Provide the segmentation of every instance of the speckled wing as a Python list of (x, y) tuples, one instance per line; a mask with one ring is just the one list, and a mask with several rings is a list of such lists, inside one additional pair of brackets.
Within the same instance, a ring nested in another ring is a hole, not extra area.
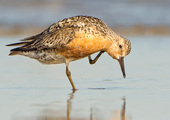
[(65, 45), (70, 41), (74, 39), (75, 35), (75, 29), (74, 27), (74, 31), (72, 27), (64, 27), (59, 29), (55, 28), (56, 29), (52, 28), (54, 29), (50, 28), (56, 25), (52, 25), (48, 30), (47, 33), (45, 30), (46, 34), (45, 32), (42, 38), (41, 37), (34, 41), (31, 45), (27, 46), (23, 46), (23, 47), (28, 48), (36, 48), (41, 50), (42, 49), (46, 49), (44, 48), (48, 49), (57, 48), (64, 47), (64, 45)]
[[(22, 40), (23, 42), (11, 44), (7, 46), (21, 45), (19, 46), (22, 46), (11, 50), (12, 51), (22, 51), (39, 50), (48, 49), (59, 48), (63, 47), (68, 43), (75, 38), (76, 38), (76, 33), (82, 30), (88, 31), (89, 27), (93, 26), (97, 27), (95, 29), (105, 35), (107, 33), (105, 32), (107, 28), (105, 24), (100, 20), (99, 19), (87, 16), (74, 16), (76, 17), (68, 18), (53, 24), (48, 28), (41, 33), (37, 35), (26, 38)], [(86, 30), (84, 29), (85, 27), (86, 29)], [(106, 29), (103, 29), (104, 28)]]
[(70, 27), (66, 26), (61, 28), (59, 25), (58, 27), (56, 23), (52, 25), (47, 29), (41, 33), (37, 35), (26, 38), (22, 40), (24, 42), (16, 43), (9, 45), (7, 46), (22, 45), (21, 47), (20, 47), (12, 50), (17, 50), (15, 49), (22, 50), (38, 50), (47, 49), (60, 48), (65, 46), (63, 45), (65, 45), (70, 41), (74, 39), (75, 35), (75, 28)]

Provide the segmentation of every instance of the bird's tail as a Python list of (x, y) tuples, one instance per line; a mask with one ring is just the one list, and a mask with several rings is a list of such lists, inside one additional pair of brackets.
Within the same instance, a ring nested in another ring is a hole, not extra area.
[[(10, 49), (10, 53), (9, 56), (16, 55), (21, 55), (23, 50), (19, 47), (15, 48), (11, 50)], [(6, 45), (7, 46), (21, 46), (26, 44), (28, 42), (20, 42), (18, 43), (14, 43)]]
[(41, 33), (39, 34), (25, 38), (21, 40), (21, 42), (9, 44), (5, 46), (20, 46), (16, 48), (15, 48), (11, 50), (10, 51), (10, 55), (9, 53), (10, 56), (15, 55), (22, 55), (23, 53), (23, 51), (30, 51), (36, 49), (34, 48), (28, 48), (29, 45), (33, 43), (33, 41), (43, 34), (44, 33)]

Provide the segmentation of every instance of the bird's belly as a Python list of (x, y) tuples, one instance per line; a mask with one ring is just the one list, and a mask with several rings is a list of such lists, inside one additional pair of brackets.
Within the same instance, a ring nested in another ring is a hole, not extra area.
[(28, 52), (24, 52), (23, 55), (37, 60), (41, 63), (44, 64), (58, 64), (65, 63), (65, 57), (60, 54), (53, 51), (30, 51)]

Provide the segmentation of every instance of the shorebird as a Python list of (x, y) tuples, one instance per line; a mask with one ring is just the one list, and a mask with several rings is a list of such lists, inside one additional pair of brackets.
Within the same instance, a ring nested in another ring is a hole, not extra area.
[[(21, 55), (32, 58), (37, 60), (43, 64), (57, 64), (66, 63), (66, 74), (75, 92), (76, 88), (73, 82), (71, 77), (71, 73), (69, 70), (69, 63), (72, 61), (78, 60), (83, 58), (88, 57), (89, 63), (91, 64), (95, 64), (99, 57), (105, 52), (106, 52), (114, 59), (118, 60), (124, 78), (126, 77), (125, 72), (124, 61), (124, 57), (130, 53), (131, 49), (131, 45), (130, 41), (121, 36), (113, 31), (101, 20), (97, 18), (89, 16), (73, 16), (75, 17), (66, 18), (60, 21), (53, 24), (39, 34), (29, 37), (25, 38), (21, 40), (23, 42), (13, 43), (6, 46), (20, 46), (11, 50), (9, 55)], [(99, 52), (97, 56), (92, 60), (91, 55), (95, 53)]]

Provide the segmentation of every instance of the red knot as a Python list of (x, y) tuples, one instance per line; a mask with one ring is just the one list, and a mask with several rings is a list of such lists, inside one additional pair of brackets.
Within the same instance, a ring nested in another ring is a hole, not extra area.
[[(11, 50), (9, 55), (21, 55), (29, 57), (35, 59), (44, 64), (57, 64), (66, 63), (66, 74), (75, 92), (76, 88), (73, 82), (71, 77), (71, 73), (69, 70), (69, 63), (72, 61), (78, 60), (83, 58), (88, 57), (90, 64), (94, 64), (102, 54), (102, 53), (106, 52), (114, 59), (118, 60), (124, 77), (126, 77), (125, 73), (124, 62), (124, 57), (130, 53), (131, 49), (131, 45), (130, 41), (119, 35), (113, 31), (101, 20), (97, 18), (89, 16), (76, 16), (67, 18), (53, 24), (48, 28), (41, 33), (21, 40), (22, 42), (10, 44), (6, 46), (21, 46)], [(90, 55), (95, 54), (93, 53), (99, 52), (99, 54), (92, 60)]]

